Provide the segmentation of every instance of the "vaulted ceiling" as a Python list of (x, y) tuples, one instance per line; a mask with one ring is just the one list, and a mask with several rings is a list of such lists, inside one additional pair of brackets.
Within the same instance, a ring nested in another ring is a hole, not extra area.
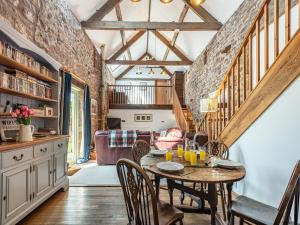
[[(176, 70), (183, 71), (187, 70), (192, 63), (204, 49), (211, 40), (217, 31), (229, 18), (244, 0), (207, 0), (200, 6), (192, 5), (189, 0), (175, 0), (168, 4), (164, 4), (159, 0), (142, 0), (137, 3), (127, 0), (67, 0), (72, 11), (77, 18), (81, 23), (98, 50), (102, 47), (103, 54), (110, 69), (116, 78), (131, 78), (135, 77), (150, 78), (144, 67), (154, 67), (155, 74), (151, 76), (154, 78), (164, 78), (169, 76), (159, 74), (163, 70), (168, 74), (172, 73)], [(141, 71), (142, 74), (137, 75), (135, 71)]]

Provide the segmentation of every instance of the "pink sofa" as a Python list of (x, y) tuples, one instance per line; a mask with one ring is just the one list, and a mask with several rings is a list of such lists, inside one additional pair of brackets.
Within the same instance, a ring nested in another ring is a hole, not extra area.
[[(99, 165), (112, 165), (116, 164), (119, 159), (122, 158), (130, 159), (132, 160), (131, 148), (109, 148), (108, 145), (108, 139), (109, 131), (96, 131), (94, 138), (95, 139), (96, 157), (98, 166)], [(151, 136), (149, 131), (137, 131), (137, 140), (144, 140), (150, 144), (150, 142)]]
[(154, 145), (156, 149), (162, 149), (169, 148), (176, 149), (178, 144), (183, 144), (184, 146), (185, 141), (186, 133), (185, 131), (179, 128), (170, 128), (166, 131), (166, 135), (164, 137), (160, 137), (160, 134), (158, 133), (155, 134), (154, 139)]

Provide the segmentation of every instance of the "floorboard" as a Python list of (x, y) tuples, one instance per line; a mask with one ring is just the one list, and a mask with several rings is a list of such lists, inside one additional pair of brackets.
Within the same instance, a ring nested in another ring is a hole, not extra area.
[[(97, 225), (127, 225), (127, 216), (125, 206), (123, 200), (123, 194), (121, 188), (117, 187), (70, 187), (68, 192), (59, 191), (52, 197), (24, 219), (17, 225)], [(184, 225), (206, 225), (210, 224), (210, 217), (207, 215), (185, 214)], [(164, 200), (168, 200), (168, 196), (166, 191), (162, 190), (161, 198)], [(176, 196), (174, 200), (178, 199), (178, 193), (175, 193)]]

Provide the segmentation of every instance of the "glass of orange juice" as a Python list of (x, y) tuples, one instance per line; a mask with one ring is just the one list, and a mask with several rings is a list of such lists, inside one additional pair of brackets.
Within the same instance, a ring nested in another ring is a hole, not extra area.
[(190, 152), (190, 161), (191, 165), (196, 165), (197, 163), (197, 151), (193, 150), (191, 151)]
[(172, 161), (172, 159), (173, 153), (171, 149), (168, 149), (165, 156), (166, 156), (166, 161)]
[(190, 161), (190, 150), (188, 149), (186, 149), (184, 153), (184, 157), (185, 161)]
[(206, 160), (206, 151), (204, 150), (200, 150), (200, 161), (203, 162)]
[(178, 147), (177, 153), (178, 157), (183, 157), (183, 146), (184, 145), (180, 144), (176, 147)]

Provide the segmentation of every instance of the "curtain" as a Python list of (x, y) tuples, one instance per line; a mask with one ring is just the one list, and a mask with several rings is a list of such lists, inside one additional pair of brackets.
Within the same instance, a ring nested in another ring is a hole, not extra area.
[(91, 143), (91, 103), (89, 86), (85, 84), (84, 89), (84, 96), (83, 115), (84, 124), (83, 137), (83, 143), (84, 157), (78, 160), (78, 163), (83, 163), (89, 160), (90, 158), (90, 153), (91, 147), (90, 149)]
[(61, 132), (63, 135), (67, 135), (69, 134), (70, 118), (70, 108), (71, 94), (72, 80), (72, 76), (68, 73), (64, 73), (62, 79), (61, 101), (61, 114), (60, 118), (61, 124)]

